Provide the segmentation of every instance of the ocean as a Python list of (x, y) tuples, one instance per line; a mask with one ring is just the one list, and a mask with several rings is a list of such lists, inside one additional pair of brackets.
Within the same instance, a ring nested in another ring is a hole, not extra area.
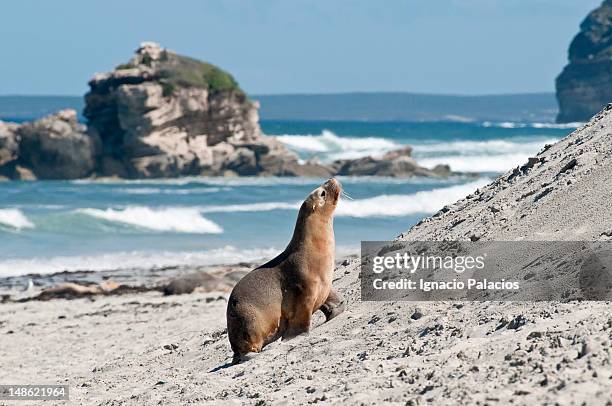
[[(0, 277), (66, 271), (131, 269), (156, 267), (212, 265), (262, 260), (278, 254), (290, 239), (299, 205), (306, 195), (324, 180), (311, 178), (183, 178), (163, 180), (115, 181), (76, 180), (70, 181), (0, 182)], [(571, 132), (578, 124), (560, 125), (549, 123), (507, 122), (402, 122), (262, 121), (263, 133), (276, 137), (305, 160), (316, 155), (321, 161), (381, 154), (404, 145), (413, 145), (413, 156), (424, 167), (446, 162), (454, 171), (479, 172), (480, 176), (458, 176), (447, 179), (412, 178), (404, 179), (356, 177), (340, 179), (346, 191), (355, 200), (341, 200), (334, 222), (338, 255), (358, 252), (360, 240), (392, 239), (424, 217), (483, 186), (496, 176), (522, 163), (548, 143), (553, 143)]]

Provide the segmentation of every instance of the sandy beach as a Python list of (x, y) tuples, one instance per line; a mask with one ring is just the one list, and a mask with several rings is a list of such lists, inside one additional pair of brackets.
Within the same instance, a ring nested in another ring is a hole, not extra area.
[(337, 270), (335, 284), (348, 298), (347, 311), (327, 324), (318, 316), (311, 334), (286, 342), (276, 342), (244, 364), (226, 367), (231, 358), (225, 327), (226, 293), (199, 293), (165, 297), (156, 292), (85, 299), (3, 304), (0, 308), (0, 333), (4, 337), (0, 355), (6, 364), (16, 366), (0, 370), (0, 381), (13, 383), (32, 382), (69, 384), (71, 404), (200, 404), (270, 404), (325, 403), (376, 404), (383, 400), (398, 404), (510, 404), (546, 403), (571, 404), (605, 404), (609, 402), (612, 373), (610, 347), (612, 324), (609, 302), (591, 303), (445, 303), (366, 303), (360, 302), (354, 262)]

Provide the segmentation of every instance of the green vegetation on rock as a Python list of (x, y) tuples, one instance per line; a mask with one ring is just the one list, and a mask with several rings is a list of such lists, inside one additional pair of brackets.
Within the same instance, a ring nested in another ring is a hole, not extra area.
[(204, 70), (203, 77), (208, 84), (209, 89), (214, 92), (229, 91), (236, 90), (239, 88), (237, 83), (232, 76), (228, 73), (212, 65), (207, 65)]
[[(233, 91), (243, 93), (235, 79), (230, 74), (211, 64), (187, 57), (183, 56), (164, 50), (161, 55), (157, 60), (153, 60), (147, 53), (141, 57), (140, 64), (155, 69), (158, 80), (163, 88), (163, 95), (166, 97), (170, 96), (176, 89), (180, 88), (195, 87), (208, 89), (211, 94)], [(129, 64), (120, 65), (125, 70)]]

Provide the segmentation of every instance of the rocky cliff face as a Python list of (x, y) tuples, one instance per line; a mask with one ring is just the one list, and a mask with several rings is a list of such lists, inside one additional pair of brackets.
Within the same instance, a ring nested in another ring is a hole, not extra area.
[(557, 93), (560, 109), (557, 121), (562, 122), (587, 121), (604, 106), (612, 100), (612, 0), (606, 0), (599, 8), (591, 12), (582, 23), (580, 27), (581, 31), (573, 40), (569, 49), (569, 63), (558, 77), (556, 81)]

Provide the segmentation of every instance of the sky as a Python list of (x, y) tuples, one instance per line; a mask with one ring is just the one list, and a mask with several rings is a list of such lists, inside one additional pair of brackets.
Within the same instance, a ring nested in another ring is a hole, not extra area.
[(492, 94), (554, 91), (554, 80), (566, 63), (568, 46), (587, 13), (600, 4), (602, 0), (318, 0), (256, 0), (176, 0), (172, 2), (152, 0), (56, 0), (50, 1), (14, 0), (3, 3), (0, 18), (0, 94), (61, 95), (83, 95), (87, 90), (87, 83), (94, 73), (106, 71), (128, 60), (141, 41), (155, 41), (176, 52), (213, 63), (230, 72), (248, 94), (329, 93), (360, 91), (401, 91), (443, 94)]

